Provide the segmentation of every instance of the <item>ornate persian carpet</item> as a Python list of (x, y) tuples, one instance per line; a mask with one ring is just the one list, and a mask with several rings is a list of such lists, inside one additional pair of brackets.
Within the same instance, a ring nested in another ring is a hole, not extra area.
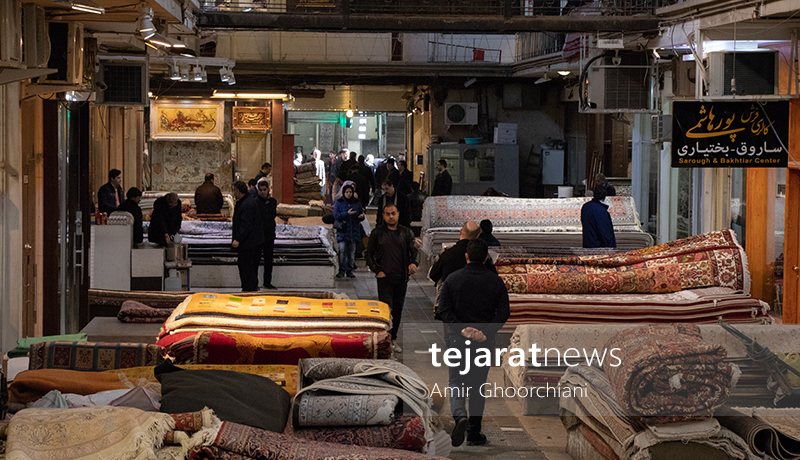
[(652, 247), (620, 254), (550, 259), (503, 259), (496, 264), (498, 273), (505, 283), (510, 293), (529, 294), (539, 293), (558, 294), (574, 294), (665, 293), (712, 286), (726, 287), (749, 294), (750, 280), (744, 251), (731, 230), (702, 234)]
[(121, 343), (79, 342), (41, 342), (31, 346), (30, 354), (29, 369), (69, 369), (83, 371), (101, 371), (128, 367), (145, 366), (155, 366), (163, 360), (163, 351), (160, 346), (152, 344)]
[(328, 442), (346, 445), (398, 449), (421, 452), (426, 444), (424, 433), (424, 426), (420, 417), (408, 415), (396, 415), (391, 424), (384, 426), (334, 427), (314, 428), (295, 428), (286, 433), (295, 437), (313, 441)]
[(300, 427), (333, 426), (356, 426), (389, 425), (394, 419), (395, 408), (399, 401), (397, 396), (378, 394), (353, 394), (329, 395), (312, 392), (305, 392), (297, 397), (293, 406), (293, 417), (294, 425)]
[(164, 337), (157, 343), (165, 348), (166, 354), (172, 358), (175, 364), (296, 364), (300, 359), (316, 357), (330, 357), (372, 359), (387, 359), (391, 353), (391, 342), (389, 332), (315, 333), (302, 334), (229, 332), (222, 330), (196, 332), (178, 332)]
[(330, 330), (339, 331), (384, 331), (389, 329), (391, 325), (389, 306), (382, 302), (362, 300), (323, 300), (299, 297), (258, 296), (242, 297), (227, 294), (197, 293), (190, 296), (175, 309), (170, 317), (161, 328), (160, 338), (187, 328), (198, 329), (215, 329), (226, 328), (230, 330), (249, 331), (268, 331), (291, 332)]
[(724, 346), (712, 344), (703, 340), (699, 327), (693, 324), (680, 323), (665, 325), (645, 325), (618, 332), (603, 347), (609, 350), (617, 347), (621, 364), (615, 367), (609, 359), (602, 365), (620, 403), (630, 414), (644, 416), (673, 417), (681, 418), (687, 416), (697, 417), (712, 416), (714, 409), (721, 406), (728, 399), (731, 389), (735, 384), (739, 371), (735, 365), (724, 362), (727, 355)]
[(106, 406), (98, 407), (66, 409), (24, 409), (13, 416), (9, 424), (6, 456), (7, 460), (47, 460), (56, 458), (83, 459), (157, 459), (155, 449), (162, 444), (165, 434), (176, 426), (174, 420), (170, 415), (156, 412), (145, 412), (138, 409)]
[(117, 316), (120, 322), (141, 323), (162, 323), (169, 317), (174, 308), (154, 308), (137, 301), (129, 300), (123, 303)]
[(722, 287), (710, 287), (663, 294), (510, 294), (510, 316), (501, 330), (511, 332), (519, 325), (548, 323), (561, 324), (597, 323), (658, 323), (685, 322), (713, 324), (720, 318), (730, 323), (742, 324), (746, 323), (769, 324), (773, 322), (769, 314), (770, 308), (768, 304), (736, 290)]
[(313, 441), (295, 438), (290, 436), (228, 422), (224, 422), (212, 445), (193, 448), (189, 454), (189, 459), (231, 459), (292, 460), (300, 459), (309, 460), (335, 459), (340, 460), (395, 460), (399, 459), (416, 460), (446, 460), (442, 457), (431, 457), (424, 454), (391, 449), (355, 446)]

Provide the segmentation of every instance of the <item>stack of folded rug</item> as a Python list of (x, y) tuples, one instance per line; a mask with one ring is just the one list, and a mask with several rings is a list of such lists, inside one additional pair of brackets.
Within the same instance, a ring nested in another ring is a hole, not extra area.
[(310, 200), (322, 200), (320, 180), (316, 173), (316, 167), (314, 162), (310, 162), (295, 167), (294, 182), (294, 203), (299, 204), (308, 204)]

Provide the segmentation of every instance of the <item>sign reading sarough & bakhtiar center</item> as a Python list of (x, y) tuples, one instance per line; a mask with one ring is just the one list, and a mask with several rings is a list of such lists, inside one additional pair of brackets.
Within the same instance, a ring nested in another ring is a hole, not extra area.
[(789, 103), (785, 101), (764, 102), (760, 101), (725, 102), (693, 101), (675, 101), (673, 105), (673, 121), (671, 155), (673, 167), (786, 167), (788, 152)]

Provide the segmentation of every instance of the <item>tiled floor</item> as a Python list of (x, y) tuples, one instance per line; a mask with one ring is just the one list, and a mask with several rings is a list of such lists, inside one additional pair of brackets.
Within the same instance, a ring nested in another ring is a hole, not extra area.
[[(522, 416), (521, 404), (515, 399), (501, 398), (487, 399), (483, 431), (489, 439), (489, 445), (481, 447), (464, 445), (453, 450), (450, 457), (456, 460), (478, 458), (505, 459), (536, 459), (565, 460), (571, 458), (565, 453), (566, 433), (557, 417), (542, 417)], [(436, 368), (431, 364), (430, 345), (435, 342), (442, 344), (442, 323), (433, 319), (432, 304), (435, 286), (421, 272), (409, 281), (399, 340), (404, 351), (396, 358), (416, 371), (430, 387), (437, 383), (442, 387), (447, 385), (447, 371), (445, 367)], [(377, 287), (373, 276), (365, 266), (364, 261), (359, 259), (355, 279), (337, 279), (334, 291), (345, 293), (351, 298), (368, 299), (377, 299)], [(491, 368), (488, 383), (504, 386), (502, 371), (498, 368)], [(448, 430), (452, 429), (452, 417), (441, 417)], [(446, 402), (442, 414), (449, 414), (449, 406)]]

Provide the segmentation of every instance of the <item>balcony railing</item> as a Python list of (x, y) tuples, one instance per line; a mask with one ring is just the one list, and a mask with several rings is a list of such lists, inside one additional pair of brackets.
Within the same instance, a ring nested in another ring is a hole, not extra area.
[(566, 34), (561, 33), (537, 32), (532, 33), (517, 33), (515, 41), (515, 61), (520, 61), (550, 54), (561, 52), (564, 47)]

